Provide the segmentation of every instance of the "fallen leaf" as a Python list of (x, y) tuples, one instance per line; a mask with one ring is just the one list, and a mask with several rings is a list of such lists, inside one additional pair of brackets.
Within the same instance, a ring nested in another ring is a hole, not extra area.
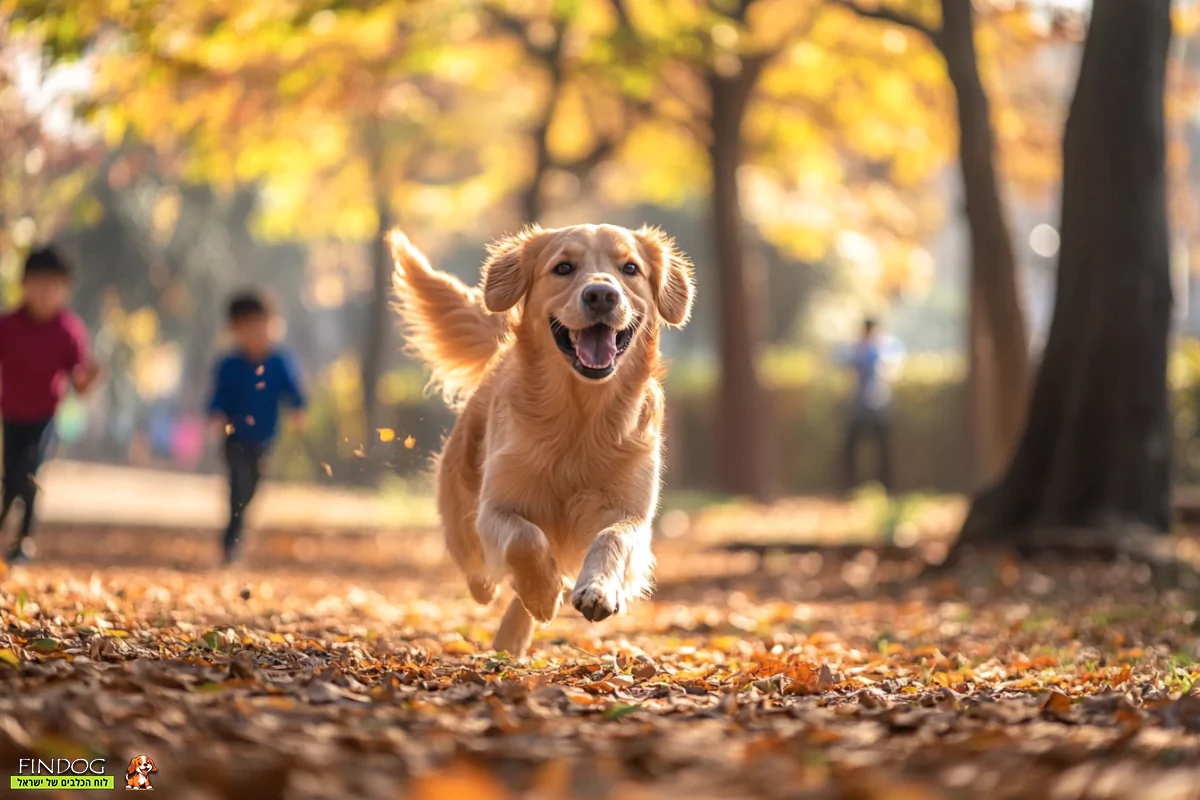
[(569, 701), (577, 705), (584, 706), (590, 706), (605, 705), (607, 701), (603, 697), (571, 689), (565, 689), (563, 694)]
[(492, 722), (499, 733), (508, 734), (514, 733), (520, 729), (520, 722), (513, 714), (496, 696), (489, 696), (486, 700), (491, 710)]
[(634, 665), (631, 671), (632, 676), (638, 680), (648, 680), (654, 677), (658, 674), (658, 669), (654, 662), (648, 661)]
[(1040, 710), (1044, 716), (1061, 721), (1071, 721), (1070, 715), (1073, 709), (1073, 702), (1069, 696), (1052, 689), (1040, 704)]
[(606, 680), (601, 680), (582, 685), (580, 688), (592, 694), (610, 694), (615, 691), (617, 687), (613, 684)]

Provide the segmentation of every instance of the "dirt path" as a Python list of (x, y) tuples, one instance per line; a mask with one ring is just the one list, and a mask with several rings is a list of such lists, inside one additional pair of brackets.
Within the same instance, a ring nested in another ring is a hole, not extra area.
[[(57, 460), (49, 463), (39, 475), (39, 517), (49, 524), (64, 525), (93, 524), (220, 529), (226, 522), (228, 488), (221, 476), (198, 475)], [(379, 493), (330, 485), (296, 484), (265, 481), (248, 515), (249, 524), (254, 527), (341, 531), (359, 529), (381, 529), (431, 525), (435, 520), (432, 504), (427, 497), (383, 497)]]
[(626, 616), (591, 626), (571, 609), (538, 635), (534, 654), (520, 663), (485, 650), (499, 612), (470, 604), (432, 536), (412, 535), (403, 558), (382, 570), (373, 550), (358, 554), (368, 567), (352, 573), (263, 567), (240, 573), (172, 569), (147, 561), (103, 568), (49, 562), (5, 575), (0, 588), (0, 767), (30, 756), (101, 754), (116, 766), (143, 752), (156, 760), (155, 788), (172, 798), (395, 798), (486, 800), (517, 797), (642, 798), (1200, 798), (1200, 699), (1194, 692), (1200, 644), (1195, 592), (1153, 590), (1136, 567), (1068, 564), (1047, 568), (977, 565), (935, 584), (912, 582), (915, 565), (793, 558), (764, 573), (744, 572), (756, 560), (697, 554), (687, 542), (665, 543), (659, 593)]

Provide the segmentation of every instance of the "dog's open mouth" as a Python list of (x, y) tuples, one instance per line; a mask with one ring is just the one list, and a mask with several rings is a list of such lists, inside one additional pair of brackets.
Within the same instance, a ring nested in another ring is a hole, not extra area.
[(636, 321), (626, 328), (618, 330), (601, 323), (576, 331), (571, 330), (551, 316), (550, 327), (558, 348), (571, 358), (573, 368), (584, 377), (595, 380), (607, 378), (615, 371), (618, 359), (630, 346), (637, 327)]

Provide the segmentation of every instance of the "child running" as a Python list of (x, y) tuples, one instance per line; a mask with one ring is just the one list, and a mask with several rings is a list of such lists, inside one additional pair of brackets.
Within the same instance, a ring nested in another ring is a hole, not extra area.
[(256, 491), (265, 460), (277, 433), (281, 404), (289, 405), (292, 424), (302, 425), (305, 400), (299, 374), (290, 355), (275, 344), (272, 333), (273, 315), (265, 298), (256, 291), (235, 295), (228, 304), (228, 319), (236, 344), (233, 351), (217, 362), (209, 408), (214, 424), (224, 438), (224, 455), (227, 465), (230, 490), (230, 516), (223, 540), (223, 563), (228, 565), (237, 561), (241, 554), (244, 514)]
[(34, 538), (36, 477), (50, 447), (55, 414), (69, 382), (78, 394), (84, 394), (98, 378), (99, 368), (90, 360), (88, 335), (82, 320), (67, 307), (73, 280), (73, 268), (68, 260), (52, 246), (32, 251), (25, 261), (21, 284), (21, 299), (16, 309), (0, 318), (0, 414), (3, 436), (3, 474), (0, 528), (18, 499), (23, 503), (23, 515), (17, 540), (7, 555), (8, 564), (27, 563), (37, 553)]

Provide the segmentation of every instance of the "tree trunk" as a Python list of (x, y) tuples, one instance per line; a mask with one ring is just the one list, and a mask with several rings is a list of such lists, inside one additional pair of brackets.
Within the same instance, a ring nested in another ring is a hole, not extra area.
[(548, 137), (554, 107), (557, 97), (556, 93), (549, 102), (544, 119), (540, 121), (531, 134), (535, 144), (535, 155), (534, 171), (519, 197), (519, 209), (524, 225), (539, 222), (543, 212), (542, 195), (543, 184), (551, 166)]
[[(390, 301), (392, 264), (385, 236), (392, 224), (389, 199), (384, 177), (384, 143), (379, 121), (374, 121), (368, 132), (367, 145), (371, 161), (374, 186), (374, 199), (378, 228), (372, 240), (370, 260), (372, 279), (366, 335), (363, 345), (361, 368), (362, 404), (364, 430), (363, 450), (370, 456), (379, 440), (377, 430), (380, 426), (379, 389), (391, 327)], [(369, 459), (363, 473), (365, 481), (373, 479), (375, 472), (373, 459)]]
[(366, 339), (364, 346), (362, 368), (363, 413), (365, 429), (364, 449), (369, 451), (378, 439), (377, 432), (380, 414), (378, 392), (388, 339), (390, 312), (390, 284), (392, 267), (385, 236), (391, 225), (390, 211), (386, 200), (380, 199), (376, 205), (379, 222), (379, 228), (372, 242), (371, 255), (372, 283)]
[(1119, 547), (1137, 534), (1166, 532), (1169, 525), (1169, 461), (1171, 434), (1166, 381), (1168, 341), (1172, 305), (1165, 176), (1164, 81), (1170, 34), (1170, 0), (1096, 0), (1077, 86), (1064, 137), (1062, 239), (1054, 317), (1023, 437), (1009, 470), (997, 486), (976, 499), (961, 535), (966, 544), (1005, 541), (1036, 549), (1067, 545), (1084, 528), (1092, 541)]
[(1016, 446), (1026, 410), (1030, 377), (1028, 336), (1021, 301), (1011, 235), (995, 173), (995, 147), (988, 97), (980, 79), (974, 40), (974, 13), (971, 0), (942, 0), (942, 28), (935, 41), (945, 60), (956, 98), (960, 144), (959, 157), (971, 243), (971, 295), (968, 329), (971, 372), (970, 416), (976, 424), (973, 445), (977, 477), (990, 482), (998, 477)]
[(519, 211), (525, 224), (538, 223), (544, 211), (543, 185), (553, 165), (549, 143), (549, 134), (559, 100), (567, 77), (562, 63), (565, 29), (561, 22), (555, 22), (554, 27), (554, 37), (550, 46), (535, 49), (534, 54), (546, 69), (550, 83), (544, 108), (530, 135), (534, 145), (534, 168), (528, 184), (521, 192), (519, 198)]
[(754, 309), (745, 274), (743, 219), (739, 197), (738, 170), (741, 164), (741, 130), (746, 106), (759, 68), (748, 62), (737, 76), (709, 75), (712, 135), (710, 157), (713, 180), (712, 221), (716, 247), (718, 283), (714, 290), (718, 301), (720, 378), (718, 389), (716, 427), (718, 488), (764, 500), (771, 495), (765, 436), (765, 406), (757, 370), (759, 351), (761, 312)]
[(966, 386), (963, 440), (967, 448), (969, 469), (966, 486), (973, 490), (996, 481), (1006, 463), (1000, 460), (996, 421), (996, 370), (982, 289), (977, 274), (969, 274), (967, 328), (968, 368)]

